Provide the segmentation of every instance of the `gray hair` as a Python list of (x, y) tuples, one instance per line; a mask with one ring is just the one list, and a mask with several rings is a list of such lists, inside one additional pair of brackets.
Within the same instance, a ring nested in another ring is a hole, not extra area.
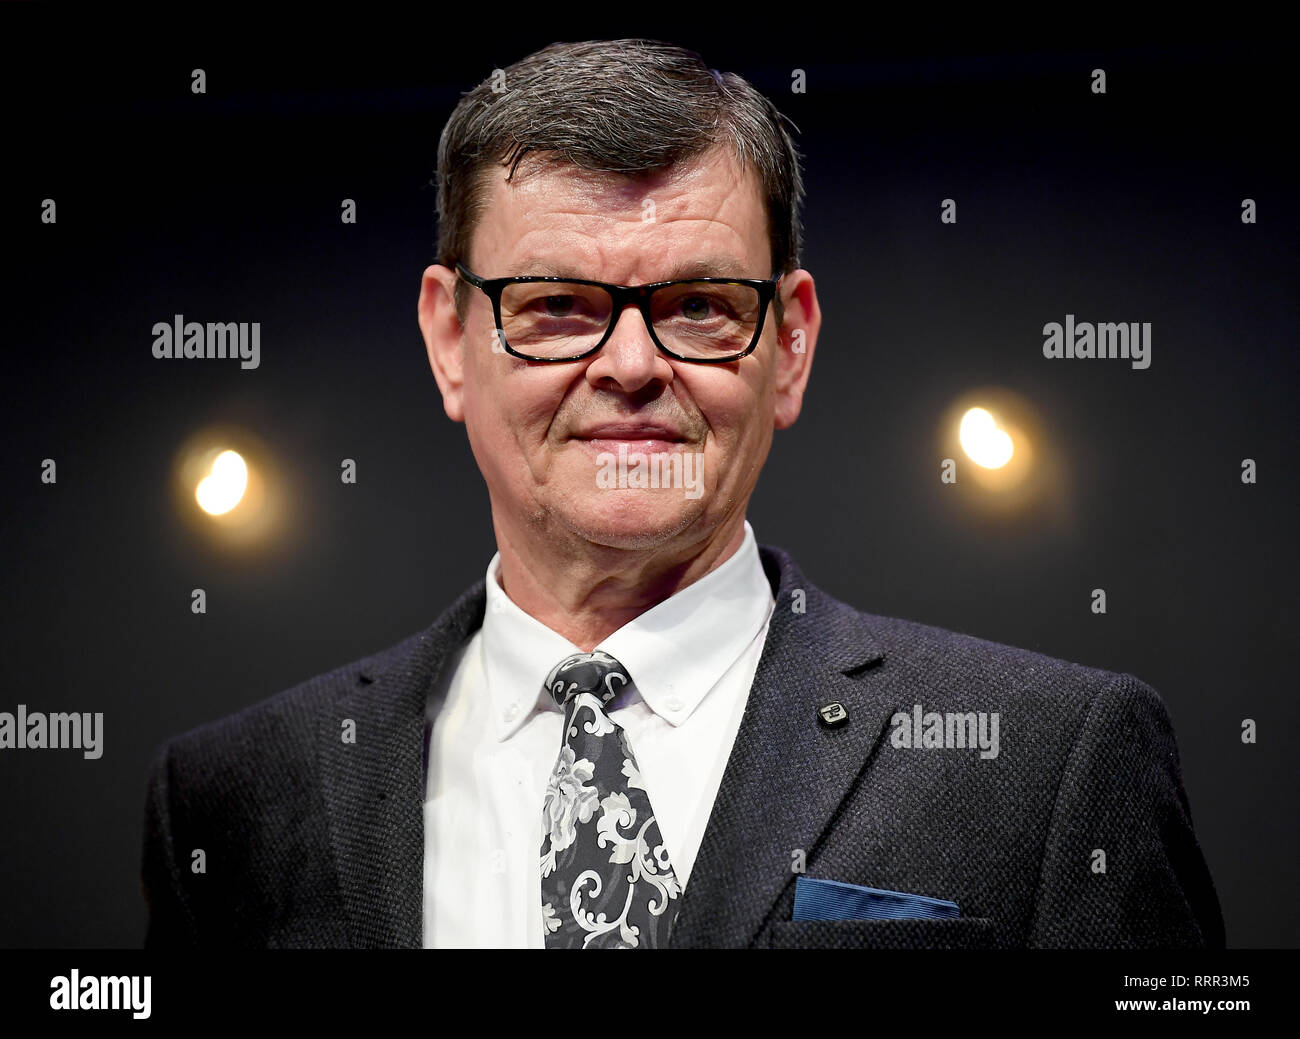
[[(802, 246), (801, 209), (804, 194), (798, 151), (776, 106), (740, 76), (709, 69), (697, 53), (669, 44), (640, 39), (551, 44), (504, 69), (504, 91), (498, 73), (462, 97), (440, 137), (436, 183), (439, 220), (438, 262), (449, 267), (468, 260), (473, 234), (485, 206), (485, 171), (493, 166), (508, 167), (510, 180), (527, 154), (551, 165), (567, 165), (633, 177), (683, 163), (726, 141), (743, 171), (753, 166), (767, 210), (773, 276), (797, 269)], [(457, 312), (464, 319), (466, 297), (463, 280), (457, 280)], [(776, 319), (783, 320), (778, 298)]]

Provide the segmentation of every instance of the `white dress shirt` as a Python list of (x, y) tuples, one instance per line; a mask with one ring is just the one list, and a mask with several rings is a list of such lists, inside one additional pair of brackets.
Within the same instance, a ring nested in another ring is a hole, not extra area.
[[(544, 948), (541, 902), (542, 811), (547, 782), (561, 748), (563, 713), (541, 686), (551, 667), (580, 649), (518, 607), (499, 585), (500, 553), (487, 566), (485, 621), (448, 663), (429, 700), (430, 737), (425, 805), (424, 947)], [(716, 569), (629, 622), (598, 644), (623, 664), (632, 680), (606, 708), (610, 717), (626, 730), (676, 876), (685, 889), (736, 735), (768, 629), (774, 601), (748, 521), (742, 545)]]

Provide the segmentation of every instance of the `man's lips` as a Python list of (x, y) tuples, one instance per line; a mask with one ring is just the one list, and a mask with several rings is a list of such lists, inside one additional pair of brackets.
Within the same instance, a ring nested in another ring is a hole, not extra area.
[(585, 450), (601, 455), (624, 452), (647, 454), (668, 453), (689, 450), (686, 439), (675, 431), (660, 427), (632, 426), (604, 426), (571, 437)]
[(686, 438), (675, 430), (665, 426), (641, 424), (605, 424), (573, 434), (572, 439), (595, 442), (669, 444), (686, 442)]

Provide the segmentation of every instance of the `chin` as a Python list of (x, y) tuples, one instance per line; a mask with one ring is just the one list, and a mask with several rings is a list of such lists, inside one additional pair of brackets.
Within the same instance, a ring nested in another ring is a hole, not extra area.
[(648, 549), (667, 542), (695, 523), (704, 511), (703, 501), (684, 499), (680, 490), (647, 491), (622, 490), (601, 492), (599, 497), (567, 502), (563, 513), (566, 525), (590, 542), (620, 549)]

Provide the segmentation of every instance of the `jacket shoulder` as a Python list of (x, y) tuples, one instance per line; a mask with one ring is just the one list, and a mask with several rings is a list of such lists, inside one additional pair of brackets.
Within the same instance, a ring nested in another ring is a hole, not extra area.
[(909, 674), (918, 687), (926, 683), (936, 691), (935, 708), (959, 707), (970, 701), (1011, 711), (1042, 738), (1053, 729), (1070, 738), (1061, 748), (1072, 747), (1076, 740), (1137, 733), (1162, 755), (1174, 754), (1175, 739), (1172, 719), (1165, 701), (1151, 685), (1133, 674), (1096, 667), (971, 635), (906, 620), (869, 616), (868, 622), (892, 652), (894, 667)]
[(974, 635), (903, 619), (859, 614), (895, 657), (908, 659), (926, 667), (941, 667), (955, 675), (987, 681), (999, 681), (1012, 688), (1020, 684), (1016, 679), (1032, 679), (1034, 684), (1051, 688), (1062, 694), (1090, 697), (1103, 689), (1123, 683), (1126, 679), (1142, 685), (1134, 676), (1049, 655), (1043, 652), (999, 642)]
[(211, 769), (223, 762), (242, 762), (245, 768), (249, 759), (272, 753), (280, 766), (300, 759), (305, 763), (314, 752), (314, 735), (322, 713), (347, 692), (370, 682), (385, 671), (401, 665), (427, 635), (427, 631), (414, 633), (383, 649), (311, 677), (236, 712), (195, 727), (167, 740), (155, 753), (155, 767), (168, 758)]
[(941, 702), (999, 701), (1037, 710), (1045, 725), (1063, 721), (1065, 715), (1079, 720), (1098, 699), (1116, 697), (1126, 702), (1132, 711), (1164, 716), (1164, 707), (1156, 691), (1135, 676), (1075, 662), (1036, 651), (911, 620), (866, 612), (818, 587), (803, 572), (788, 551), (767, 544), (759, 550), (780, 610), (798, 593), (806, 596), (805, 624), (784, 626), (801, 640), (806, 638), (819, 656), (840, 665), (861, 665), (878, 660), (899, 690), (916, 691), (941, 710)]

